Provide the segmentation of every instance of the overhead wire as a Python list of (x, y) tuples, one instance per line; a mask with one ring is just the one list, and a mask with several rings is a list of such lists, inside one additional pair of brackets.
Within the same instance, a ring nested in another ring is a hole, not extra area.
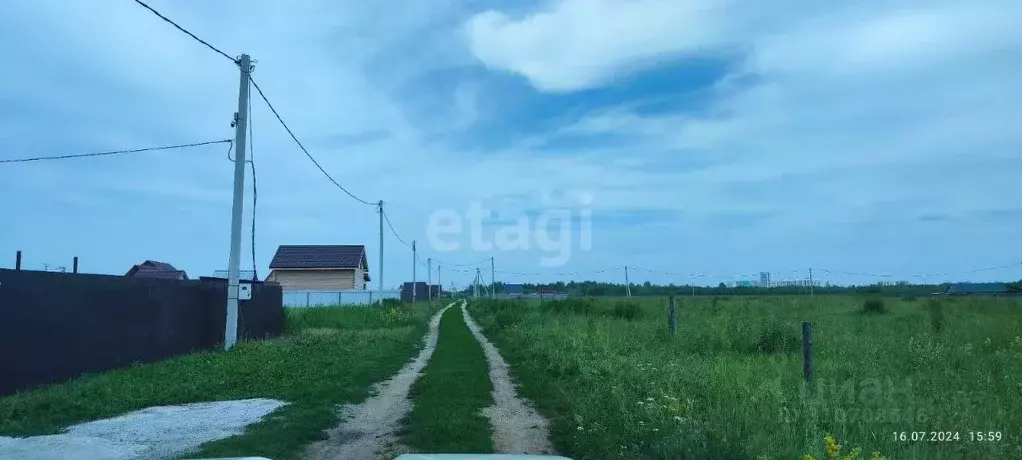
[(381, 212), (383, 217), (395, 238), (400, 242), (406, 246), (410, 246), (410, 244), (403, 240), (396, 231), (391, 222), (386, 212), (381, 207)]
[(167, 150), (196, 147), (215, 144), (228, 143), (234, 144), (230, 139), (219, 140), (194, 143), (142, 148), (111, 151), (80, 154), (74, 154), (44, 157), (38, 157), (0, 160), (0, 163), (22, 163), (42, 161), (72, 159), (118, 155)]
[(238, 60), (232, 57), (226, 53), (202, 39), (165, 16), (147, 4), (139, 0), (135, 0), (135, 2), (148, 10), (166, 22), (170, 24), (179, 30), (210, 49), (231, 61), (237, 64)]
[(298, 146), (320, 171), (325, 176), (337, 187), (353, 199), (363, 204), (377, 207), (377, 203), (372, 203), (360, 198), (349, 191), (334, 179), (320, 164), (305, 147), (286, 123), (254, 79), (250, 76), (250, 81), (270, 110)]
[(248, 119), (246, 120), (249, 130), (247, 144), (249, 155), (248, 163), (250, 164), (252, 175), (252, 192), (253, 196), (252, 201), (251, 232), (251, 248), (253, 272), (253, 281), (258, 280), (256, 258), (256, 213), (258, 198), (256, 169), (254, 158), (253, 127), (252, 118), (251, 92), (248, 92)]

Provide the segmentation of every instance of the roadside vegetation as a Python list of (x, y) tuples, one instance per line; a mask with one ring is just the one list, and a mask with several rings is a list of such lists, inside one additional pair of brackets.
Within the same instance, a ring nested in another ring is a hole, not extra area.
[(403, 442), (415, 452), (448, 453), (490, 453), (494, 451), (491, 424), (480, 411), (492, 404), (492, 386), (488, 372), (488, 366), (484, 353), (465, 323), (461, 309), (457, 304), (445, 312), (439, 327), (439, 339), (433, 355), (419, 380), (412, 386), (409, 397), (413, 399), (413, 408), (406, 421), (402, 436)]
[(194, 402), (273, 397), (290, 403), (249, 428), (244, 434), (204, 445), (199, 455), (218, 457), (263, 456), (277, 460), (299, 458), (302, 449), (312, 441), (324, 439), (323, 430), (337, 424), (337, 405), (366, 399), (370, 385), (395, 373), (421, 346), (429, 318), (437, 309), (421, 303), (411, 306), (288, 309), (285, 336), (275, 340), (243, 342), (230, 352), (208, 351), (94, 375), (88, 375), (69, 382), (24, 392), (0, 399), (0, 435), (17, 436), (53, 434), (72, 424), (109, 417), (152, 406)]
[[(531, 398), (551, 423), (553, 441), (561, 453), (575, 459), (742, 459), (843, 458), (852, 453), (863, 458), (915, 459), (1022, 458), (1022, 383), (1022, 300), (969, 298), (922, 301), (888, 298), (878, 305), (850, 296), (678, 297), (679, 334), (672, 336), (667, 328), (667, 298), (577, 299), (555, 302), (476, 301), (469, 309), (510, 364), (523, 396)], [(801, 321), (812, 323), (814, 339), (814, 378), (811, 387), (803, 383)], [(1002, 441), (975, 441), (970, 432), (1002, 432)], [(958, 441), (928, 441), (931, 432), (958, 432)], [(910, 441), (912, 432), (926, 432), (927, 441)], [(897, 439), (902, 432), (909, 432), (909, 441)]]

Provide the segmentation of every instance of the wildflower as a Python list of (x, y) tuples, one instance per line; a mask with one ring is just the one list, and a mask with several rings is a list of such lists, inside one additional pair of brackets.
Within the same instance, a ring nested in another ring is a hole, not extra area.
[(841, 445), (837, 443), (834, 437), (830, 435), (824, 437), (825, 442), (826, 452), (829, 459), (837, 459), (841, 449)]
[(682, 422), (683, 420), (683, 418), (679, 416), (674, 416), (673, 419), (678, 422)]
[(583, 431), (583, 427), (582, 426), (578, 426), (577, 429), (579, 431)]
[(647, 400), (645, 401), (653, 402), (655, 398), (649, 397), (645, 399)]
[(637, 404), (641, 406), (645, 404), (644, 403), (643, 401), (638, 401)]
[(844, 456), (843, 460), (861, 460), (860, 454), (861, 454), (862, 449), (857, 446), (852, 448), (848, 454)]
[(658, 428), (655, 428), (651, 431), (656, 432), (660, 431), (659, 430)]

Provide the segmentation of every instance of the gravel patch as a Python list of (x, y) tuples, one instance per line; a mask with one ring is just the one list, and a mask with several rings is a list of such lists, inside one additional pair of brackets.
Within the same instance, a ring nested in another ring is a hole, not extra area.
[(0, 437), (0, 459), (41, 460), (57, 459), (76, 460), (90, 460), (169, 459), (195, 451), (204, 443), (240, 434), (249, 426), (287, 403), (270, 399), (248, 399), (244, 400), (195, 403), (175, 406), (159, 406), (128, 413), (121, 416), (74, 425), (61, 434), (20, 438)]
[(510, 376), (509, 367), (496, 348), (486, 339), (477, 323), (472, 319), (463, 303), (461, 307), (465, 322), (483, 349), (489, 365), (489, 373), (492, 384), (494, 404), (483, 411), (490, 420), (494, 430), (493, 441), (495, 449), (498, 453), (515, 454), (554, 454), (555, 452), (549, 438), (548, 421), (533, 408), (530, 401), (517, 395), (514, 383)]
[(374, 386), (373, 395), (360, 404), (346, 405), (341, 410), (341, 424), (327, 431), (328, 439), (309, 445), (305, 458), (316, 460), (365, 460), (392, 459), (398, 452), (407, 452), (407, 448), (398, 444), (396, 432), (401, 428), (401, 423), (411, 410), (412, 402), (408, 397), (411, 386), (418, 379), (433, 353), (438, 340), (438, 327), (443, 313), (455, 303), (450, 303), (431, 318), (428, 332), (424, 340), (425, 345), (416, 358), (405, 365), (390, 379)]

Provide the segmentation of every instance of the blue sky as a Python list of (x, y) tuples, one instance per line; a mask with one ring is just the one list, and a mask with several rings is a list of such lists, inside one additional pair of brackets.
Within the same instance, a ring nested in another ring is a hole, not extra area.
[[(463, 264), (494, 256), (498, 269), (543, 276), (498, 274), (503, 280), (624, 279), (619, 270), (584, 276), (611, 266), (636, 266), (632, 281), (730, 282), (770, 270), (776, 279), (813, 275), (838, 283), (875, 281), (875, 277), (835, 273), (876, 273), (913, 281), (1022, 278), (1022, 257), (1016, 249), (1022, 219), (1017, 183), (1022, 166), (1022, 38), (1014, 28), (1022, 19), (1022, 4), (1009, 0), (840, 2), (705, 0), (420, 1), (398, 2), (151, 0), (151, 5), (233, 56), (245, 52), (258, 61), (253, 75), (297, 134), (337, 180), (366, 201), (383, 200), (402, 239), (419, 241), (420, 256)], [(232, 138), (238, 79), (236, 67), (131, 2), (41, 1), (5, 3), (0, 14), (0, 158), (66, 154)], [(83, 271), (120, 274), (142, 259), (164, 260), (199, 276), (227, 266), (232, 170), (223, 144), (208, 147), (112, 158), (0, 165), (0, 266), (11, 267), (16, 249), (24, 250), (26, 269), (69, 264), (78, 255)], [(260, 100), (253, 100), (254, 147), (259, 187), (256, 264), (263, 275), (278, 244), (366, 244), (375, 275), (379, 252), (377, 215), (334, 188), (297, 149)], [(498, 212), (482, 229), (490, 235), (524, 215), (533, 220), (556, 209), (568, 210), (574, 249), (563, 267), (542, 266), (540, 245), (516, 251), (472, 251), (464, 231), (462, 250), (441, 253), (429, 242), (429, 218), (447, 210), (463, 215), (474, 202)], [(411, 279), (411, 253), (387, 232), (384, 279), (387, 286)], [(592, 213), (592, 249), (577, 248), (582, 209)], [(251, 195), (247, 194), (243, 266), (249, 267)], [(1014, 267), (971, 274), (922, 276), (1010, 264)], [(443, 280), (467, 283), (475, 273), (448, 272)], [(572, 199), (578, 192), (593, 197), (587, 207)]]

